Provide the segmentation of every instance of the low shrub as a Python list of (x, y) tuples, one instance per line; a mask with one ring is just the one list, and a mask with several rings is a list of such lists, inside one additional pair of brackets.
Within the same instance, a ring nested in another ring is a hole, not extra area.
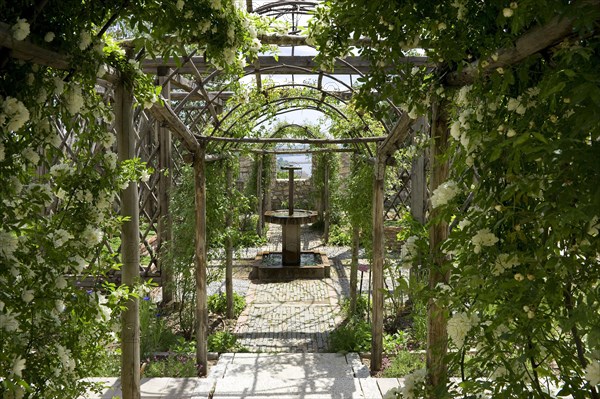
[(247, 349), (238, 343), (236, 336), (229, 332), (225, 331), (220, 331), (209, 335), (207, 343), (208, 351), (213, 352), (217, 352), (221, 353), (228, 352), (246, 352)]
[(336, 328), (330, 335), (330, 349), (334, 352), (342, 352), (346, 353), (351, 352), (355, 352), (368, 351), (371, 346), (371, 325), (362, 319), (353, 318), (349, 320), (349, 322)]
[[(222, 293), (217, 293), (208, 297), (207, 304), (208, 310), (209, 312), (223, 316), (225, 316), (227, 308), (227, 302), (226, 295)], [(241, 313), (246, 306), (246, 301), (244, 297), (234, 292), (233, 298), (234, 312), (234, 317), (237, 318)]]

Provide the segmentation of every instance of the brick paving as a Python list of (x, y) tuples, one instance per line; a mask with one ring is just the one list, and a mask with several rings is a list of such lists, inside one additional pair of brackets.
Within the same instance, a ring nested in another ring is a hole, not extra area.
[(328, 352), (329, 333), (341, 323), (339, 299), (337, 291), (332, 287), (334, 281), (330, 278), (321, 280), (295, 280), (287, 282), (259, 283), (251, 283), (247, 296), (248, 305), (238, 320), (235, 331), (240, 343), (252, 352)]

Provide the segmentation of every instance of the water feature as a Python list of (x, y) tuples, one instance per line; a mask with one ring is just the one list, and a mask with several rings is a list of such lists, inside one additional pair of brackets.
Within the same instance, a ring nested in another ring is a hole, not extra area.
[(257, 255), (256, 264), (253, 274), (262, 280), (285, 278), (322, 278), (328, 276), (330, 264), (324, 253), (309, 251), (301, 252), (301, 226), (317, 221), (318, 215), (316, 211), (298, 209), (294, 209), (294, 172), (302, 168), (294, 166), (286, 166), (280, 168), (289, 172), (288, 209), (282, 209), (265, 212), (264, 217), (267, 223), (282, 225), (282, 253), (263, 252)]

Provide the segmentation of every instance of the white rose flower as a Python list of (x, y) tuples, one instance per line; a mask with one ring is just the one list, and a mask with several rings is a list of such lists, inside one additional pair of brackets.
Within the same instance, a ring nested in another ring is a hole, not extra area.
[(1, 328), (8, 332), (14, 332), (19, 330), (19, 323), (16, 317), (19, 316), (19, 313), (12, 314), (11, 310), (9, 309), (6, 314), (0, 314), (0, 328)]
[(593, 361), (589, 363), (585, 369), (585, 376), (584, 378), (593, 386), (600, 384), (600, 361), (596, 360)]
[(24, 290), (21, 296), (22, 300), (26, 303), (30, 303), (34, 298), (34, 291), (32, 290)]
[(52, 32), (47, 32), (44, 38), (44, 41), (47, 42), (52, 42), (54, 40), (55, 36), (56, 35)]
[(18, 41), (22, 41), (23, 40), (29, 35), (30, 31), (30, 26), (26, 19), (22, 18), (21, 19), (17, 19), (17, 22), (13, 25), (11, 29), (13, 38)]
[(5, 157), (5, 149), (4, 144), (0, 142), (0, 162), (4, 161)]
[(67, 287), (67, 283), (66, 279), (62, 276), (58, 276), (56, 280), (55, 285), (57, 289), (64, 289)]
[(176, 4), (176, 9), (180, 11), (183, 10), (185, 4), (184, 0), (178, 0)]
[(11, 374), (17, 377), (21, 378), (22, 376), (22, 371), (25, 369), (26, 365), (26, 360), (24, 359), (20, 356), (13, 358), (13, 364), (11, 372)]
[(74, 115), (80, 112), (83, 107), (84, 103), (84, 99), (82, 95), (82, 90), (80, 86), (76, 84), (71, 85), (65, 97), (65, 105), (70, 114)]
[(39, 155), (36, 151), (29, 147), (22, 151), (22, 153), (23, 157), (28, 160), (28, 161), (34, 165), (37, 165), (40, 159)]
[(15, 98), (8, 96), (2, 105), (2, 109), (4, 112), (6, 120), (6, 129), (9, 131), (16, 131), (23, 127), (25, 123), (29, 120), (30, 116), (29, 111), (23, 103)]
[(64, 312), (64, 311), (66, 308), (64, 301), (60, 300), (56, 300), (55, 303), (55, 309), (60, 313)]
[(92, 38), (90, 32), (84, 31), (83, 30), (80, 34), (80, 40), (79, 47), (82, 51), (87, 49), (91, 43), (92, 42)]
[(147, 170), (143, 170), (141, 174), (140, 179), (143, 182), (148, 182), (150, 178), (150, 175)]
[(445, 182), (436, 188), (433, 193), (431, 199), (432, 207), (435, 208), (446, 204), (450, 201), (459, 193), (459, 188), (455, 181), (450, 180)]
[(0, 229), (0, 254), (4, 256), (5, 258), (9, 259), (13, 259), (14, 253), (18, 246), (18, 240), (16, 236), (9, 232), (1, 231)]
[(517, 255), (511, 254), (503, 253), (497, 256), (492, 273), (493, 275), (497, 276), (501, 275), (505, 271), (514, 267), (520, 264)]
[(503, 11), (503, 16), (507, 18), (508, 18), (512, 17), (514, 13), (512, 9), (510, 8), (504, 8)]
[(59, 95), (60, 95), (63, 93), (64, 89), (64, 83), (63, 79), (59, 77), (55, 77), (54, 80), (54, 94)]
[(477, 255), (480, 251), (482, 246), (492, 246), (500, 240), (488, 229), (486, 228), (478, 231), (474, 237), (473, 235), (472, 242), (475, 246), (474, 251)]
[(479, 317), (476, 315), (469, 315), (463, 312), (459, 312), (454, 314), (448, 321), (447, 328), (448, 335), (454, 344), (459, 348), (463, 348), (465, 339), (469, 331), (479, 323)]
[(416, 390), (419, 386), (425, 382), (426, 374), (426, 369), (419, 369), (408, 375), (404, 379), (404, 384), (401, 390), (401, 397), (407, 399), (415, 399), (417, 394)]
[(90, 226), (87, 226), (85, 230), (83, 232), (81, 237), (83, 242), (87, 245), (93, 246), (96, 245), (101, 242), (103, 235), (101, 231)]

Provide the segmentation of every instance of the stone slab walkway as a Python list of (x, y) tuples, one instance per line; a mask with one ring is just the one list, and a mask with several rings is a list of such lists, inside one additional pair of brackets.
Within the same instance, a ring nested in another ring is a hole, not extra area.
[(366, 382), (367, 378), (360, 378), (368, 375), (368, 371), (362, 364), (356, 354), (341, 355), (329, 353), (263, 354), (240, 353), (223, 355), (206, 380), (214, 381), (212, 390), (200, 393), (195, 399), (211, 397), (213, 399), (240, 398), (380, 398), (381, 394), (377, 386)]

